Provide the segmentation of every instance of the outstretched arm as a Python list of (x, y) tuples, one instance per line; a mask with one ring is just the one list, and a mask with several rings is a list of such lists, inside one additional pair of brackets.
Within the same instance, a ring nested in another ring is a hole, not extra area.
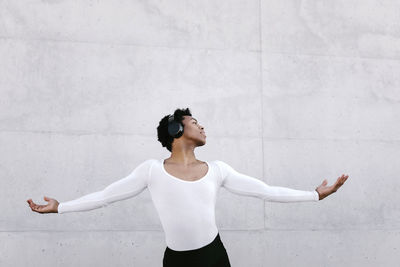
[[(36, 205), (32, 200), (28, 200), (28, 202), (33, 211), (36, 211), (41, 213), (56, 212), (61, 213), (81, 211), (86, 211), (104, 207), (111, 203), (130, 198), (139, 194), (147, 187), (147, 183), (152, 160), (146, 160), (135, 168), (129, 175), (107, 186), (103, 190), (88, 194), (76, 199), (70, 201), (58, 203), (54, 203), (51, 198), (49, 204), (45, 205)], [(57, 208), (57, 211), (50, 209), (51, 205)]]
[(222, 186), (233, 193), (261, 198), (261, 199), (273, 202), (294, 202), (317, 201), (320, 199), (320, 194), (317, 190), (311, 191), (296, 190), (291, 188), (276, 186), (272, 186), (268, 185), (262, 181), (250, 176), (238, 172), (226, 163), (218, 160), (217, 163), (220, 168), (222, 179)]

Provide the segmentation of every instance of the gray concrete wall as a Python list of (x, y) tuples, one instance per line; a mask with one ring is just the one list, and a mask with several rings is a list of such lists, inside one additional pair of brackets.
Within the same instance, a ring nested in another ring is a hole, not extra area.
[(175, 1), (11, 1), (0, 1), (0, 201), (2, 205), (0, 220), (0, 266), (161, 266), (165, 243), (159, 219), (147, 189), (136, 197), (88, 212), (44, 215), (31, 212), (25, 200), (29, 198), (42, 204), (44, 195), (65, 201), (99, 190), (127, 174), (147, 158), (166, 158), (170, 153), (157, 142), (156, 127), (162, 117), (177, 108), (189, 107), (207, 130), (207, 145), (196, 150), (199, 160), (224, 160), (240, 172), (259, 178), (269, 184), (311, 191), (327, 177), (330, 184), (343, 172), (350, 176), (344, 187), (335, 194), (318, 203), (273, 203), (220, 190), (217, 206), (217, 223), (232, 264), (236, 267), (287, 266), (398, 266), (400, 248), (399, 165), (400, 151), (400, 3), (394, 0), (332, 1), (269, 0)]

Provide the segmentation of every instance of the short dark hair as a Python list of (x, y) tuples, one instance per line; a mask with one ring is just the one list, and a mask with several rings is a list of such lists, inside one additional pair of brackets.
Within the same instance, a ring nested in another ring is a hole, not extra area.
[[(167, 148), (171, 153), (172, 151), (172, 143), (174, 139), (174, 137), (170, 136), (168, 132), (168, 119), (170, 115), (166, 115), (161, 119), (157, 128), (158, 140), (162, 145), (162, 146)], [(189, 108), (185, 108), (187, 109), (176, 109), (173, 114), (174, 116), (174, 120), (182, 123), (183, 127), (184, 127), (183, 123), (182, 122), (184, 118), (182, 117), (185, 116), (192, 116), (191, 112), (190, 112)]]

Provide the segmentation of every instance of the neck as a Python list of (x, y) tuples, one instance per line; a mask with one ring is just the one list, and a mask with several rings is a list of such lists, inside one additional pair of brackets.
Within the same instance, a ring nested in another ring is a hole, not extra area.
[(184, 165), (188, 165), (197, 162), (194, 151), (194, 146), (179, 144), (174, 144), (170, 158), (166, 159), (170, 162)]

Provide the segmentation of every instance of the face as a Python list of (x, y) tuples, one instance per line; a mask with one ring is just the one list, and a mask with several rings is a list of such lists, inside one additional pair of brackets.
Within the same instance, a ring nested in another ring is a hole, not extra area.
[(197, 146), (201, 146), (205, 145), (206, 141), (206, 136), (205, 134), (204, 127), (198, 123), (197, 119), (196, 119), (191, 116), (183, 116), (183, 119), (184, 118), (182, 122), (184, 125), (184, 132), (183, 136), (186, 139), (193, 141), (196, 145)]

